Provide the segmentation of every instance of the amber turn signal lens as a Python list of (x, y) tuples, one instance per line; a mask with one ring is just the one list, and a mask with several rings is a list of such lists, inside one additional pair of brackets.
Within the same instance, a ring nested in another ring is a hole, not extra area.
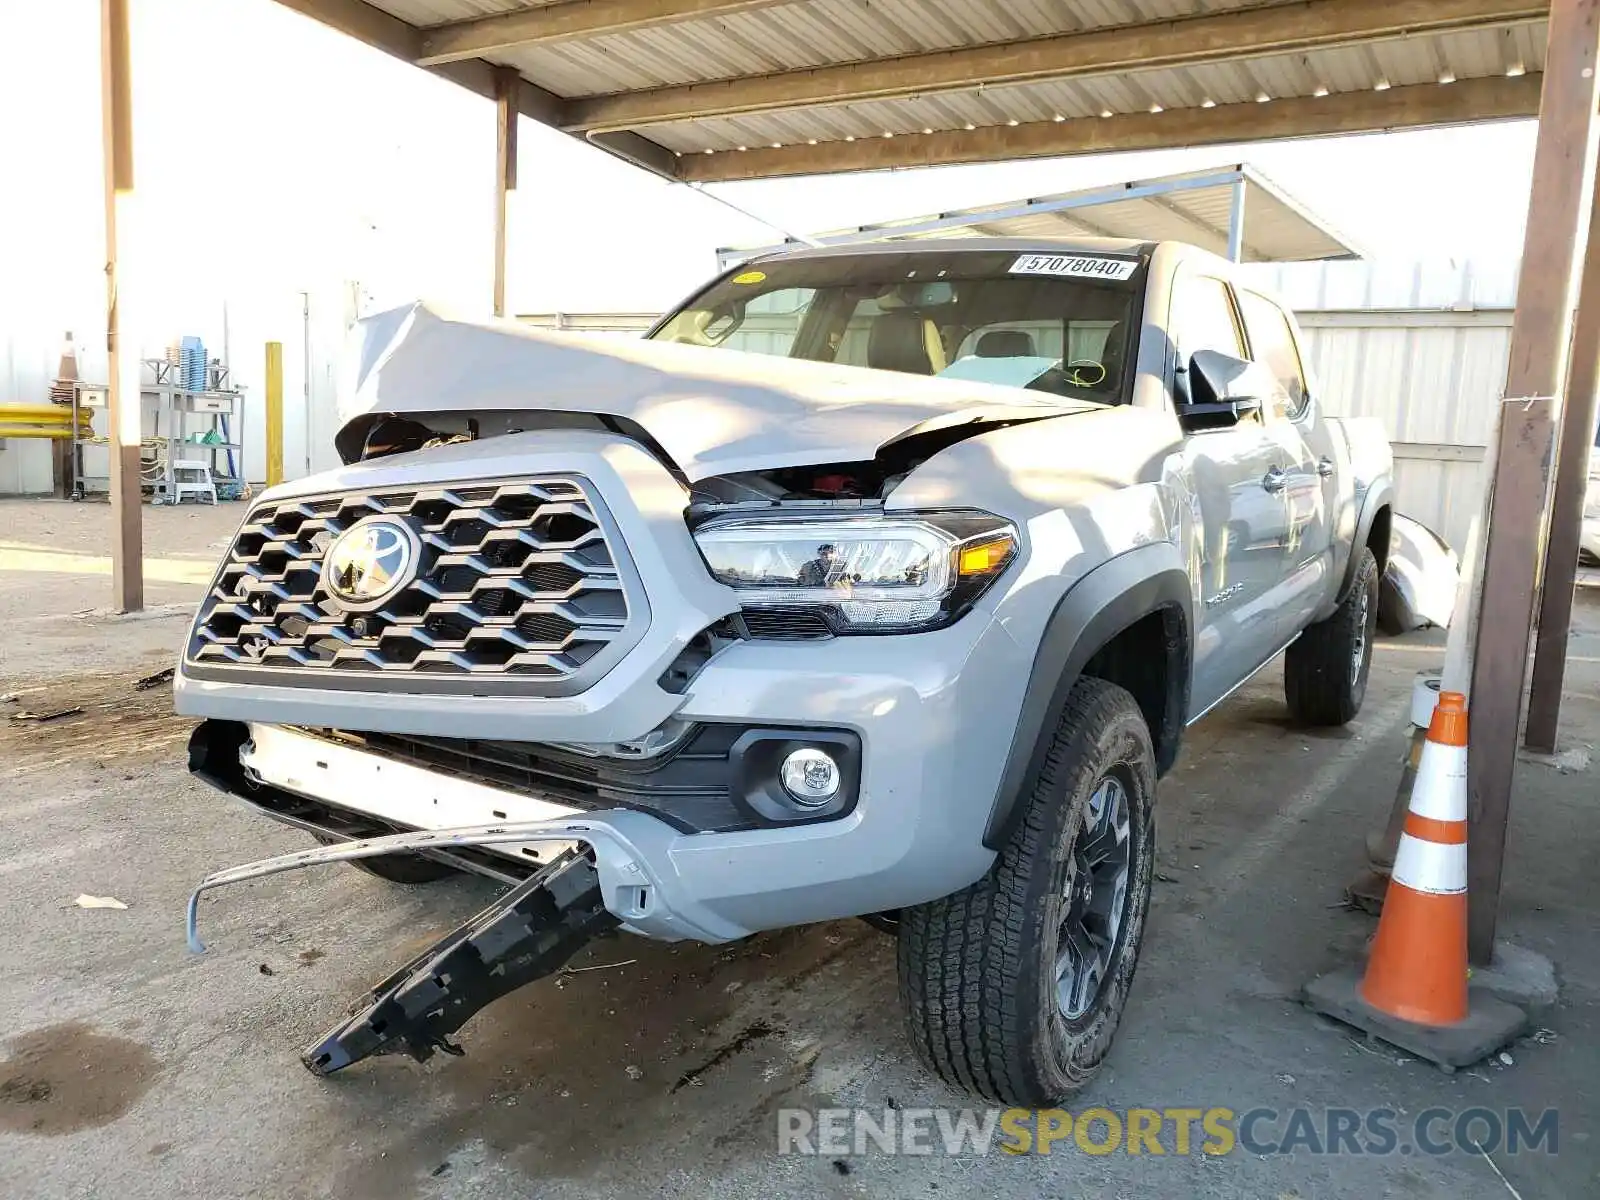
[(998, 569), (1008, 561), (1014, 549), (1014, 541), (1008, 534), (964, 547), (959, 551), (958, 564), (958, 573), (962, 576), (988, 573)]

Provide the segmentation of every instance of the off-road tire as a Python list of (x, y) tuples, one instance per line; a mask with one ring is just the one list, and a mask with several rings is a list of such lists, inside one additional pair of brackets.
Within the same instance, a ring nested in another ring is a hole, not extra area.
[[(359, 859), (349, 860), (349, 865), (387, 882), (404, 885), (418, 885), (436, 882), (461, 873), (458, 869), (441, 862), (408, 852), (400, 852)], [(317, 840), (325, 845), (338, 844), (339, 839), (317, 836)]]
[(1307, 628), (1285, 654), (1285, 696), (1292, 718), (1303, 725), (1336, 726), (1348, 723), (1359, 713), (1367, 687), (1379, 606), (1379, 571), (1371, 548), (1359, 547), (1354, 580), (1348, 593), (1332, 616)]
[[(1135, 699), (1122, 688), (1094, 678), (1082, 678), (1072, 688), (1017, 826), (987, 876), (959, 893), (901, 911), (898, 950), (899, 985), (909, 1036), (920, 1058), (948, 1083), (1005, 1103), (1034, 1107), (1055, 1104), (1088, 1083), (1109, 1051), (1134, 976), (1154, 871), (1154, 805), (1156, 776), (1150, 735)], [(1093, 1004), (1079, 1019), (1067, 1019), (1057, 1001), (1056, 965), (1066, 897), (1073, 874), (1073, 849), (1095, 790), (1113, 772), (1126, 789), (1131, 842), (1125, 908), (1109, 968)]]

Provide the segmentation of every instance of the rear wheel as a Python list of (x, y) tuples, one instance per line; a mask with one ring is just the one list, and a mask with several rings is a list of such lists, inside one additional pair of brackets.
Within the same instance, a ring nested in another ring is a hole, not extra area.
[(912, 1041), (921, 1059), (949, 1083), (1007, 1103), (1034, 1106), (1055, 1104), (1090, 1080), (1109, 1051), (1132, 982), (1143, 933), (1154, 868), (1154, 757), (1143, 716), (1129, 692), (1098, 679), (1083, 678), (1072, 689), (1040, 774), (1017, 827), (988, 875), (960, 893), (901, 911), (898, 947), (900, 990)]
[(1348, 593), (1332, 616), (1307, 628), (1285, 653), (1285, 696), (1291, 715), (1299, 723), (1330, 727), (1347, 723), (1359, 713), (1367, 686), (1377, 619), (1380, 580), (1375, 557), (1369, 547), (1359, 548), (1355, 577)]
[[(457, 868), (413, 853), (402, 852), (349, 860), (349, 865), (388, 882), (405, 885), (417, 885), (435, 882), (461, 873)], [(319, 842), (325, 845), (338, 845), (342, 839), (314, 835)]]

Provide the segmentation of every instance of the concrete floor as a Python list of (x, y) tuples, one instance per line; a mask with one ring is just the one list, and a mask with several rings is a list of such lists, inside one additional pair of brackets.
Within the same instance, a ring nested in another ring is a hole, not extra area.
[[(785, 1107), (970, 1106), (919, 1068), (899, 1028), (891, 941), (856, 921), (790, 931), (723, 948), (660, 946), (625, 937), (598, 943), (575, 966), (621, 964), (530, 987), (479, 1016), (464, 1030), (465, 1060), (372, 1061), (328, 1082), (311, 1078), (295, 1057), (362, 989), (493, 894), (476, 880), (402, 890), (339, 866), (228, 889), (202, 906), (209, 953), (189, 956), (180, 933), (186, 892), (208, 870), (300, 846), (301, 836), (240, 811), (188, 777), (182, 764), (187, 722), (173, 718), (165, 690), (134, 691), (132, 680), (169, 663), (182, 634), (181, 608), (134, 621), (100, 612), (110, 592), (96, 555), (108, 524), (104, 507), (0, 501), (0, 693), (22, 693), (0, 709), (84, 706), (84, 714), (41, 725), (0, 720), (0, 919), (11, 933), (0, 998), (0, 1194), (38, 1200), (269, 1197), (751, 1196), (1032, 1197), (1502, 1198), (1512, 1194), (1480, 1156), (1091, 1156), (1070, 1149), (1045, 1157), (778, 1157), (774, 1110)], [(1440, 660), (1440, 638), (1426, 633), (1380, 644), (1364, 714), (1349, 729), (1308, 733), (1288, 726), (1273, 668), (1190, 732), (1180, 765), (1161, 786), (1160, 871), (1140, 974), (1110, 1063), (1074, 1107), (1395, 1108), (1404, 1122), (1430, 1106), (1559, 1109), (1559, 1153), (1495, 1158), (1525, 1198), (1600, 1195), (1600, 1148), (1591, 1137), (1600, 1108), (1600, 887), (1595, 878), (1597, 772), (1577, 755), (1519, 766), (1501, 933), (1558, 961), (1563, 999), (1510, 1058), (1449, 1077), (1301, 1009), (1295, 989), (1362, 941), (1373, 921), (1341, 906), (1341, 888), (1360, 866), (1362, 834), (1387, 810), (1398, 775), (1411, 674)], [(152, 602), (182, 606), (241, 511), (146, 510), (148, 543), (170, 582), (151, 582)], [(1600, 604), (1583, 603), (1573, 638), (1564, 745), (1582, 751), (1600, 739)], [(126, 911), (74, 908), (79, 892), (120, 898)]]

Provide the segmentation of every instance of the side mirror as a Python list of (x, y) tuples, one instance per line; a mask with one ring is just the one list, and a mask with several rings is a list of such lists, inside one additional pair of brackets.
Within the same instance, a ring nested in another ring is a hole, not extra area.
[(1220, 428), (1236, 424), (1247, 415), (1260, 412), (1273, 390), (1275, 382), (1265, 368), (1256, 363), (1215, 350), (1203, 349), (1195, 352), (1189, 361), (1188, 372), (1190, 403), (1179, 406), (1179, 418), (1187, 428)]

